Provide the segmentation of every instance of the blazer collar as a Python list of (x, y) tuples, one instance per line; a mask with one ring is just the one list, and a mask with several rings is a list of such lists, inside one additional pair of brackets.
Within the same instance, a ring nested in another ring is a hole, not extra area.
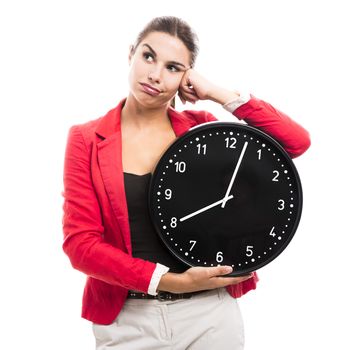
[(105, 139), (121, 130), (121, 112), (127, 98), (123, 98), (115, 108), (111, 110), (103, 117), (100, 120), (95, 131), (98, 135), (104, 139)]

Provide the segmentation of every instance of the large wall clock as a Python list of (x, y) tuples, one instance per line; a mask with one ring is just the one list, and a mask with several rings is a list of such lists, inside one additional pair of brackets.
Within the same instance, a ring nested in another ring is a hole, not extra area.
[(289, 244), (298, 226), (302, 210), (302, 189), (300, 179), (294, 163), (278, 142), (258, 129), (239, 123), (218, 121), (205, 123), (191, 129), (175, 141), (165, 152), (157, 164), (150, 183), (149, 202), (150, 215), (157, 232), (164, 243), (173, 255), (189, 266), (206, 266), (229, 265), (233, 267), (232, 276), (237, 276), (257, 270), (275, 259)]

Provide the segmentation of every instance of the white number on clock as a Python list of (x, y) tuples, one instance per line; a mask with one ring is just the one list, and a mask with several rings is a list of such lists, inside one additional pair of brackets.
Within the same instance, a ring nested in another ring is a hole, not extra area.
[(225, 137), (226, 144), (226, 148), (236, 148), (236, 146), (235, 145), (237, 141), (236, 138), (232, 137), (231, 138), (227, 137), (226, 139)]
[(170, 200), (172, 196), (172, 190), (170, 189), (166, 189), (164, 193), (165, 193), (165, 198), (166, 200)]
[(198, 150), (198, 154), (204, 153), (202, 154), (205, 155), (206, 153), (206, 149), (207, 145), (205, 144), (202, 145), (200, 144), (197, 145)]
[(275, 175), (272, 180), (272, 181), (276, 182), (280, 181), (278, 179), (279, 175), (279, 171), (275, 170), (274, 169), (273, 174), (275, 174)]
[(278, 202), (279, 203), (278, 210), (284, 210), (285, 206), (285, 201), (281, 199), (279, 199)]
[(223, 252), (221, 252), (219, 251), (216, 256), (216, 260), (219, 264), (220, 263), (223, 261)]
[(250, 245), (246, 246), (246, 256), (249, 257), (253, 255), (253, 246), (248, 246)]
[(191, 244), (191, 248), (188, 250), (192, 251), (192, 250), (197, 242), (198, 241), (190, 240), (189, 243)]
[(258, 155), (258, 160), (261, 160), (261, 149), (260, 149), (257, 151)]
[(177, 172), (184, 173), (186, 169), (186, 163), (182, 161), (181, 162), (177, 162), (175, 163), (176, 171)]
[(176, 217), (172, 217), (171, 220), (170, 225), (172, 228), (176, 228), (177, 226), (177, 218)]
[(270, 235), (273, 237), (277, 236), (276, 235), (276, 233), (274, 231), (275, 227), (273, 226), (269, 234)]

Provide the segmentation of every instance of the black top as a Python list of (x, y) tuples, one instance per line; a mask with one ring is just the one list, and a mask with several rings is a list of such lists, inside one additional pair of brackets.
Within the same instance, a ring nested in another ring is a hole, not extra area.
[(157, 262), (169, 267), (171, 272), (184, 272), (188, 267), (172, 255), (165, 246), (159, 237), (151, 221), (148, 209), (148, 195), (151, 173), (143, 175), (138, 175), (124, 172), (124, 181), (128, 210), (129, 219), (131, 234), (131, 239), (133, 256), (139, 258), (157, 263)]

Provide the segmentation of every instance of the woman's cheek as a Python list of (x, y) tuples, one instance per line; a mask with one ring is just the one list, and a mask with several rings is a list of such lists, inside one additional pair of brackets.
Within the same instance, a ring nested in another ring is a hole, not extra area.
[(182, 74), (179, 78), (178, 76), (173, 85), (172, 91), (174, 95), (179, 89), (181, 84), (182, 78), (183, 75)]

